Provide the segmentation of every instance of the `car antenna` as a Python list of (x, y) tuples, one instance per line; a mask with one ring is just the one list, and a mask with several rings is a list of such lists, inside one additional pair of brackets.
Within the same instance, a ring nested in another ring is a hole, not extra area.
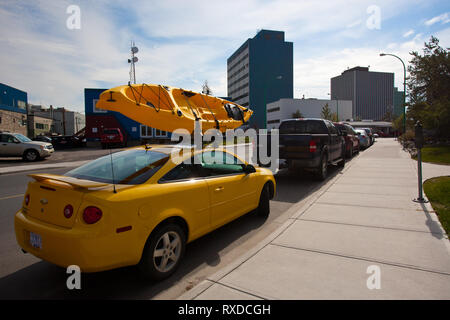
[(113, 193), (117, 193), (115, 183), (114, 173), (113, 164), (112, 155), (111, 148), (109, 149), (110, 153), (110, 157), (111, 167), (112, 174), (113, 188)]

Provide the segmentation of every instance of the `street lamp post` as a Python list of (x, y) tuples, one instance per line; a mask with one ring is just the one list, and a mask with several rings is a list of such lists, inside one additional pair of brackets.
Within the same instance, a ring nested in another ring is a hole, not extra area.
[(403, 66), (404, 72), (404, 82), (403, 103), (403, 133), (407, 132), (406, 131), (406, 67), (402, 59), (399, 57), (393, 54), (385, 53), (380, 53), (380, 56), (392, 56), (400, 60)]

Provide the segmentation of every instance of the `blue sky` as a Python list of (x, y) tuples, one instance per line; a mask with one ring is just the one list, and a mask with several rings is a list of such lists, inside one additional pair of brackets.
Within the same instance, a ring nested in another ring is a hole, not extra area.
[[(443, 47), (450, 47), (450, 2), (409, 0), (385, 1), (342, 0), (328, 1), (270, 1), (266, 0), (230, 1), (171, 0), (161, 1), (84, 1), (78, 0), (44, 1), (1, 0), (0, 5), (0, 82), (27, 91), (31, 103), (66, 107), (80, 111), (84, 110), (83, 89), (87, 87), (111, 87), (127, 83), (129, 76), (128, 58), (130, 41), (134, 40), (139, 48), (137, 68), (137, 82), (158, 83), (199, 91), (203, 82), (207, 80), (215, 95), (226, 96), (226, 60), (246, 39), (254, 36), (259, 29), (285, 30), (285, 40), (294, 42), (294, 97), (328, 98), (331, 77), (338, 75), (348, 67), (369, 66), (372, 71), (395, 72), (395, 85), (402, 88), (402, 67), (399, 61), (390, 57), (379, 57), (379, 52), (389, 52), (400, 56), (405, 62), (410, 59), (409, 52), (420, 50), (431, 35), (438, 36)], [(81, 29), (69, 30), (65, 25), (70, 15), (65, 12), (70, 5), (78, 5), (81, 12)]]

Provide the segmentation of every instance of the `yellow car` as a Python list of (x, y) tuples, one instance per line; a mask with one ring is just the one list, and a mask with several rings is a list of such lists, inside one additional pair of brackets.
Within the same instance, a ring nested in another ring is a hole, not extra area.
[(255, 209), (258, 215), (266, 217), (269, 213), (269, 200), (274, 196), (276, 184), (271, 170), (252, 166), (226, 150), (214, 149), (204, 149), (200, 151), (186, 150), (168, 146), (143, 146), (115, 153), (90, 162), (63, 175), (37, 174), (29, 175), (35, 180), (28, 184), (22, 207), (15, 215), (15, 232), (18, 243), (23, 250), (51, 263), (64, 267), (77, 264), (83, 272), (94, 272), (137, 264), (144, 275), (159, 280), (168, 277), (176, 270), (184, 253), (186, 244)]

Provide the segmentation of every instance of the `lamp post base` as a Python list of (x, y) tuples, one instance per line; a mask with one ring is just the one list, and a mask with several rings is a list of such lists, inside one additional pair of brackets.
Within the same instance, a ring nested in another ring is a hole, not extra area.
[(420, 203), (428, 203), (429, 201), (423, 198), (416, 198), (412, 200), (413, 202)]

